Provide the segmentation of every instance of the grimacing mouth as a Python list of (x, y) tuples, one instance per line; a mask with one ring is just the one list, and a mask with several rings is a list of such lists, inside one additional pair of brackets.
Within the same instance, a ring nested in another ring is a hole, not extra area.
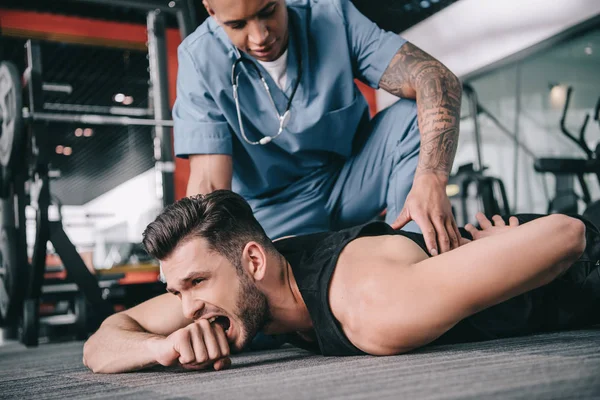
[(231, 325), (231, 323), (228, 317), (220, 315), (216, 315), (208, 319), (209, 323), (214, 324), (212, 323), (216, 323), (220, 325), (223, 329), (226, 334), (227, 334), (229, 329)]

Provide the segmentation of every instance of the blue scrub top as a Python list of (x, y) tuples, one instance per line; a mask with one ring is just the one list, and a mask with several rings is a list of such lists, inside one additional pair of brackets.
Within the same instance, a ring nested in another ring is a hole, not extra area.
[[(209, 17), (196, 31), (183, 41), (178, 50), (179, 66), (177, 85), (177, 99), (173, 110), (175, 155), (184, 158), (193, 154), (220, 154), (233, 155), (233, 190), (248, 199), (259, 199), (281, 191), (293, 183), (350, 156), (354, 137), (359, 123), (368, 111), (367, 103), (354, 83), (354, 77), (377, 89), (381, 76), (398, 50), (407, 41), (392, 32), (383, 31), (359, 12), (349, 0), (287, 0), (290, 23), (289, 46), (287, 66), (288, 79), (285, 90), (281, 91), (263, 67), (248, 55), (241, 55), (254, 61), (267, 81), (280, 115), (284, 112), (290, 94), (298, 77), (298, 56), (302, 57), (302, 70), (301, 81), (291, 104), (291, 118), (281, 135), (266, 145), (250, 145), (242, 138), (239, 128), (231, 81), (231, 68), (238, 55), (226, 34), (213, 18)], [(240, 73), (238, 92), (244, 128), (249, 141), (257, 141), (265, 135), (272, 136), (277, 133), (279, 125), (277, 115), (255, 71), (242, 63), (237, 69)]]

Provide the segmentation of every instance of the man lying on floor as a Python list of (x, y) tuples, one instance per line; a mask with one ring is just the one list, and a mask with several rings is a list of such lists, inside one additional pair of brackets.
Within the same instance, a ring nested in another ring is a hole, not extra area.
[(259, 330), (269, 334), (289, 334), (291, 343), (329, 355), (396, 355), (432, 343), (452, 343), (521, 335), (554, 330), (587, 327), (600, 321), (600, 276), (597, 259), (600, 236), (592, 225), (564, 215), (528, 216), (511, 217), (508, 225), (499, 217), (493, 217), (494, 224), (479, 214), (481, 230), (469, 225), (460, 234), (473, 240), (435, 258), (427, 254), (422, 235), (393, 230), (381, 221), (337, 232), (318, 233), (271, 242), (255, 219), (249, 206), (240, 196), (228, 191), (218, 191), (208, 195), (183, 199), (165, 209), (144, 232), (144, 244), (149, 253), (160, 261), (169, 292), (108, 318), (84, 346), (84, 364), (95, 372), (112, 373), (136, 370), (155, 365), (179, 365), (193, 370), (211, 367), (219, 370), (230, 366), (229, 353), (243, 350)]

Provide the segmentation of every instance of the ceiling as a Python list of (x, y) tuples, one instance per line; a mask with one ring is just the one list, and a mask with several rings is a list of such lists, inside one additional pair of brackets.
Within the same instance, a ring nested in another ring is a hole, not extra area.
[[(94, 128), (92, 137), (74, 135), (79, 125), (51, 123), (44, 126), (51, 138), (52, 149), (51, 168), (60, 171), (60, 178), (53, 181), (51, 185), (53, 195), (66, 205), (82, 205), (124, 182), (153, 167), (152, 129), (143, 127), (124, 127), (106, 126)], [(44, 100), (47, 111), (56, 111), (57, 104), (65, 104), (89, 106), (115, 106), (114, 97), (115, 93), (123, 93), (133, 97), (133, 103), (126, 107), (143, 110), (148, 109), (148, 62), (146, 53), (140, 51), (50, 42), (41, 42), (44, 82), (71, 84), (73, 93), (45, 93)], [(357, 8), (383, 28), (399, 33), (458, 0), (397, 0), (354, 0)], [(127, 7), (96, 5), (69, 0), (3, 0), (1, 7), (123, 22), (146, 24), (145, 12)], [(7, 59), (16, 63), (22, 73), (25, 67), (23, 46), (26, 39), (3, 37), (0, 47), (0, 59)], [(208, 16), (202, 6), (196, 8), (197, 20), (201, 22)], [(57, 146), (70, 147), (73, 153), (69, 155), (55, 153)], [(175, 28), (178, 22), (173, 18), (169, 18), (166, 24)], [(196, 6), (201, 1), (193, 1)]]

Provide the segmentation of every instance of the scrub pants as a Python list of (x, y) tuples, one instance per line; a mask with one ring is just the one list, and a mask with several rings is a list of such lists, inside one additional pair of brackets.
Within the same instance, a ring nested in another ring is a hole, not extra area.
[[(354, 138), (352, 154), (349, 158), (320, 169), (296, 182), (281, 193), (264, 201), (249, 200), (257, 218), (271, 239), (292, 235), (308, 234), (322, 231), (337, 230), (369, 222), (387, 208), (385, 221), (390, 224), (397, 218), (411, 188), (418, 161), (420, 145), (420, 135), (417, 122), (416, 101), (401, 99), (393, 105), (377, 114), (373, 119), (363, 118)], [(412, 221), (403, 229), (420, 233), (417, 225)]]

